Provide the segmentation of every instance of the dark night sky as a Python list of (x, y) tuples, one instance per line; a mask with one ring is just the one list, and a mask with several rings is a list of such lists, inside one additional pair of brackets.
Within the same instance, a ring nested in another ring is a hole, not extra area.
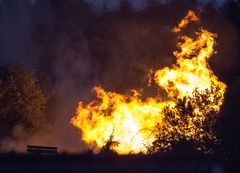
[[(113, 9), (118, 7), (119, 3), (120, 0), (85, 0), (92, 3), (97, 7), (103, 5), (101, 4), (105, 4), (109, 7), (113, 8)], [(130, 0), (134, 6), (134, 7), (139, 8), (143, 7), (145, 3), (145, 0)], [(202, 3), (211, 2), (211, 1), (215, 1), (216, 5), (216, 6), (220, 6), (226, 2), (228, 0), (198, 0)], [(28, 0), (33, 4), (37, 1), (39, 0)], [(170, 0), (159, 0), (164, 3)], [(72, 0), (75, 1), (77, 0)]]
[[(120, 0), (88, 0), (86, 1), (91, 2), (97, 6), (98, 6), (103, 3), (108, 4), (110, 8), (111, 7), (116, 8), (118, 5)], [(140, 8), (144, 6), (145, 2), (145, 0), (131, 0), (131, 1), (136, 8)], [(211, 1), (215, 1), (216, 5), (216, 6), (220, 6), (226, 2), (226, 0), (198, 0), (202, 3), (211, 2)], [(170, 1), (168, 0), (159, 0), (164, 3), (165, 2)]]

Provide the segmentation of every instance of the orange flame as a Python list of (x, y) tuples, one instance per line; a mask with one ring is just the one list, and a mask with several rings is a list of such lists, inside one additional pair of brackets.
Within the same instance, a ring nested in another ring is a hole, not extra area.
[[(120, 94), (113, 92), (108, 92), (99, 86), (92, 89), (96, 92), (98, 99), (93, 101), (85, 105), (80, 101), (76, 114), (71, 121), (73, 125), (81, 130), (82, 134), (82, 140), (90, 146), (97, 146), (97, 150), (104, 146), (109, 137), (113, 134), (113, 140), (119, 142), (119, 145), (114, 146), (114, 150), (119, 154), (138, 153), (140, 152), (147, 153), (147, 146), (149, 146), (157, 139), (153, 133), (157, 125), (166, 126), (166, 130), (161, 132), (166, 134), (173, 130), (170, 124), (165, 121), (163, 112), (166, 107), (171, 108), (176, 105), (175, 98), (182, 98), (186, 96), (191, 99), (193, 91), (197, 88), (201, 92), (211, 88), (212, 83), (221, 89), (218, 92), (212, 91), (211, 95), (221, 94), (220, 102), (216, 102), (210, 99), (209, 107), (214, 107), (215, 111), (219, 111), (222, 104), (226, 86), (223, 82), (219, 81), (210, 68), (207, 61), (214, 52), (215, 39), (216, 35), (204, 29), (200, 29), (196, 34), (197, 38), (195, 39), (185, 36), (180, 37), (181, 41), (177, 44), (180, 50), (173, 53), (177, 59), (176, 64), (172, 68), (166, 67), (155, 72), (152, 71), (155, 83), (161, 88), (165, 90), (169, 97), (169, 101), (163, 101), (156, 97), (150, 97), (146, 99), (142, 99), (142, 93), (133, 89), (132, 94)], [(178, 27), (173, 30), (177, 32), (186, 26), (189, 21), (198, 21), (197, 17), (193, 11), (189, 11), (188, 15), (181, 21)], [(187, 137), (194, 136), (195, 130), (188, 130), (194, 125), (190, 122), (187, 126), (187, 130), (177, 126), (179, 133), (183, 134)], [(207, 114), (204, 110), (195, 108), (195, 112), (201, 116), (198, 117), (203, 124), (204, 118)]]
[(174, 27), (172, 31), (176, 33), (179, 32), (191, 22), (198, 22), (199, 20), (199, 19), (195, 13), (191, 10), (190, 9), (186, 17), (179, 23), (177, 27)]

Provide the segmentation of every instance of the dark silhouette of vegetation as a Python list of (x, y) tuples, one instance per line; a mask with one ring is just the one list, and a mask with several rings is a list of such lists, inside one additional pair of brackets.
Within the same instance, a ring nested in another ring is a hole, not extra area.
[(101, 149), (100, 153), (105, 154), (116, 154), (116, 151), (113, 149), (116, 147), (121, 143), (119, 141), (115, 141), (114, 138), (114, 130), (111, 135), (110, 135), (108, 140), (107, 140), (105, 144)]
[(164, 113), (163, 124), (159, 124), (156, 128), (157, 128), (157, 132), (156, 139), (148, 149), (148, 153), (155, 153), (161, 151), (167, 151), (170, 149), (175, 149), (176, 145), (179, 148), (194, 148), (198, 150), (204, 150), (205, 152), (209, 152), (215, 148), (213, 148), (217, 142), (216, 133), (214, 127), (217, 119), (216, 115), (219, 111), (216, 105), (222, 104), (223, 96), (220, 92), (220, 88), (212, 83), (211, 89), (207, 89), (204, 91), (200, 91), (197, 89), (195, 89), (191, 96), (184, 96), (186, 97), (176, 99), (176, 105), (173, 107), (168, 106), (164, 109)]
[[(46, 98), (40, 85), (33, 72), (25, 67), (20, 65), (2, 63), (0, 66), (0, 141), (6, 138), (11, 138), (15, 139), (19, 133), (32, 133), (40, 129), (44, 125), (45, 121), (45, 116)], [(20, 136), (23, 137), (24, 135)]]

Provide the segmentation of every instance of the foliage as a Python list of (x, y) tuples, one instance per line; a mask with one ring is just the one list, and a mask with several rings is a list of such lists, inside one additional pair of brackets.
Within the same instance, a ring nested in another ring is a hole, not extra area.
[(15, 137), (13, 133), (15, 129), (19, 125), (24, 132), (33, 132), (40, 129), (41, 125), (44, 121), (44, 115), (46, 103), (46, 98), (40, 85), (33, 72), (25, 67), (20, 65), (6, 64), (1, 64), (0, 67), (0, 140), (6, 137)]
[(114, 151), (114, 147), (117, 147), (120, 143), (119, 142), (114, 140), (114, 136), (113, 133), (108, 137), (110, 138), (106, 141), (105, 145), (101, 148), (101, 153), (117, 153)]
[(164, 124), (159, 124), (156, 128), (156, 139), (148, 149), (148, 153), (155, 153), (161, 151), (166, 151), (173, 148), (178, 145), (182, 146), (191, 144), (197, 149), (203, 150), (207, 152), (211, 151), (212, 147), (217, 141), (216, 134), (215, 136), (214, 126), (216, 122), (216, 116), (219, 111), (214, 105), (217, 105), (221, 102), (223, 95), (218, 92), (220, 92), (219, 87), (212, 84), (211, 89), (207, 89), (204, 91), (199, 91), (197, 88), (192, 94), (192, 96), (186, 96), (182, 98), (178, 98), (174, 107), (167, 106), (164, 110)]

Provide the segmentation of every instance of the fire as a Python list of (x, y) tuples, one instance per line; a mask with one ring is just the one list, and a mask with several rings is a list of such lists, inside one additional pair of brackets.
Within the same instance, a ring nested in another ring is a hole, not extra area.
[(179, 23), (177, 27), (174, 27), (172, 31), (176, 33), (181, 31), (182, 29), (183, 28), (187, 26), (190, 22), (199, 22), (199, 19), (195, 13), (191, 10), (190, 9), (186, 17)]
[[(191, 38), (187, 36), (181, 36), (178, 45), (179, 51), (174, 51), (174, 55), (177, 59), (175, 64), (170, 68), (168, 67), (155, 71), (151, 71), (154, 77), (153, 79), (158, 87), (166, 91), (168, 98), (164, 100), (158, 96), (143, 99), (141, 91), (133, 90), (131, 94), (121, 94), (106, 91), (101, 87), (94, 87), (93, 90), (97, 95), (97, 99), (86, 105), (80, 101), (76, 114), (71, 121), (73, 125), (81, 130), (82, 140), (90, 146), (96, 146), (96, 151), (103, 147), (112, 135), (114, 141), (119, 141), (118, 145), (114, 146), (113, 150), (119, 154), (140, 153), (138, 152), (147, 153), (150, 147), (157, 139), (170, 138), (167, 142), (159, 144), (159, 147), (164, 149), (171, 146), (171, 141), (177, 141), (181, 138), (197, 140), (202, 141), (204, 132), (203, 125), (211, 112), (218, 113), (223, 102), (224, 94), (227, 86), (215, 76), (207, 61), (215, 53), (214, 48), (216, 35), (204, 29), (200, 29), (196, 34), (196, 38)], [(186, 113), (187, 121), (182, 121), (177, 110), (177, 99), (185, 99), (186, 104), (192, 102), (192, 113)], [(178, 32), (191, 21), (198, 21), (198, 18), (192, 10), (187, 15), (173, 31)], [(200, 97), (195, 93), (205, 94), (205, 97)], [(166, 113), (167, 109), (169, 114), (173, 115), (170, 119)], [(173, 125), (172, 120), (177, 121), (177, 125)], [(209, 134), (213, 140), (215, 134)]]
[(155, 74), (155, 80), (160, 87), (166, 90), (166, 91), (170, 97), (176, 96), (181, 97), (188, 95), (192, 93), (194, 89), (198, 88), (200, 90), (210, 89), (212, 82), (221, 88), (224, 95), (225, 87), (225, 83), (219, 82), (217, 77), (213, 73), (210, 69), (209, 65), (207, 61), (211, 56), (214, 52), (214, 47), (216, 34), (211, 33), (206, 30), (200, 29), (200, 31), (196, 33), (197, 37), (195, 40), (189, 37), (185, 36), (181, 37), (182, 42), (178, 43), (178, 48), (179, 46), (180, 51), (175, 51), (174, 54), (177, 59), (176, 64), (172, 68), (166, 67), (160, 70), (157, 70)]

